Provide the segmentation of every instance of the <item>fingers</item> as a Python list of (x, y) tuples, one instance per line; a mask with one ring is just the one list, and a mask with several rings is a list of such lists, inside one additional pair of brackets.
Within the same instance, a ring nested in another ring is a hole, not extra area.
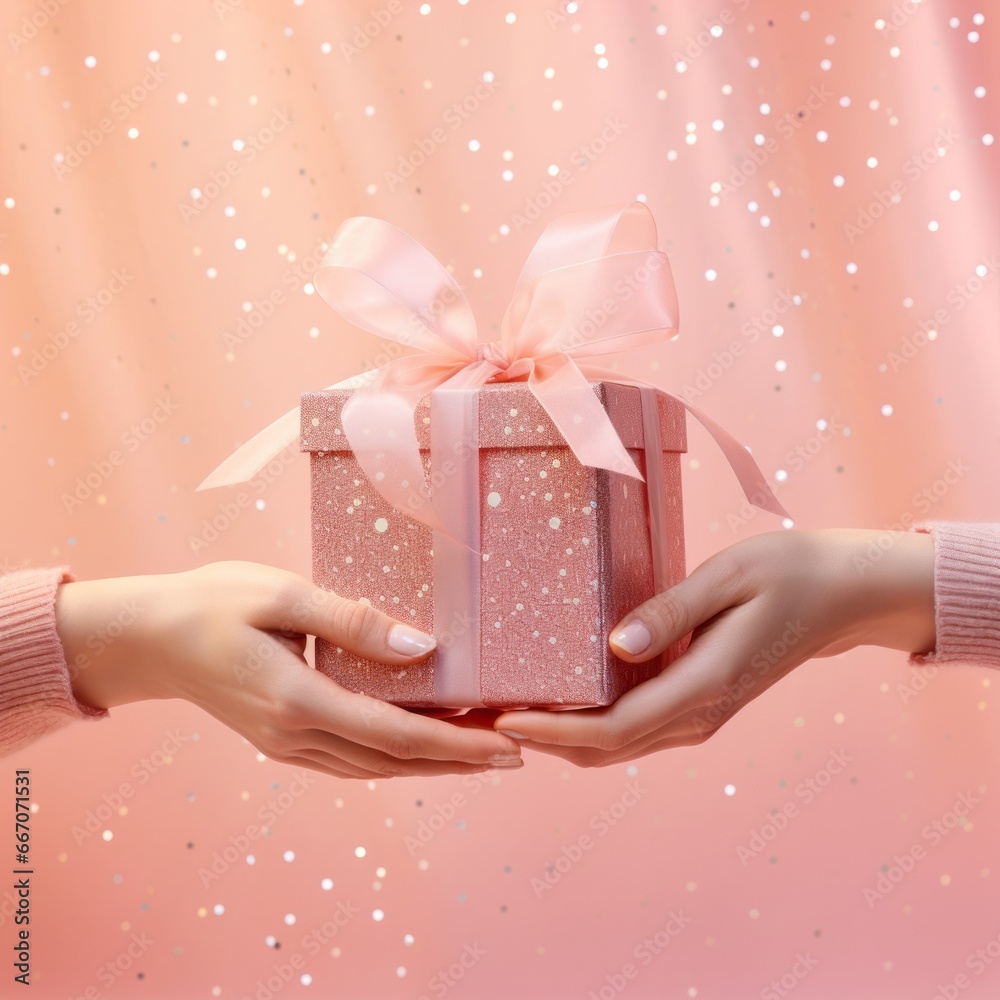
[(410, 776), (437, 776), (449, 774), (465, 774), (480, 773), (490, 769), (488, 765), (421, 760), (403, 762), (386, 759), (370, 769), (345, 763), (341, 758), (322, 749), (303, 749), (298, 755), (285, 759), (283, 763), (296, 764), (326, 773), (335, 777), (359, 780), (382, 780), (395, 777)]
[(723, 554), (714, 556), (698, 567), (685, 579), (673, 587), (653, 597), (627, 615), (611, 632), (609, 643), (616, 655), (629, 662), (644, 662), (659, 654), (700, 625), (728, 607), (749, 598), (734, 562)]
[(694, 718), (700, 709), (705, 709), (705, 725), (712, 725), (710, 707), (728, 682), (746, 669), (752, 651), (760, 646), (758, 636), (762, 629), (750, 604), (728, 609), (709, 629), (698, 634), (686, 652), (656, 677), (630, 690), (610, 707), (559, 712), (519, 711), (504, 713), (493, 723), (498, 731), (515, 732), (534, 742), (564, 746), (591, 747), (614, 756), (634, 744), (640, 744), (665, 726), (686, 716)]
[(289, 574), (280, 593), (275, 596), (273, 611), (279, 618), (284, 629), (316, 635), (361, 657), (388, 664), (410, 663), (426, 657), (435, 647), (434, 637), (387, 615), (366, 602), (350, 600), (334, 592), (322, 590), (303, 578)]
[(322, 674), (312, 671), (301, 680), (306, 685), (299, 699), (301, 709), (289, 728), (321, 730), (330, 740), (338, 740), (337, 747), (354, 763), (367, 767), (378, 758), (371, 755), (370, 750), (396, 761), (413, 761), (424, 759), (455, 763), (501, 766), (519, 766), (520, 748), (515, 740), (489, 729), (456, 726), (449, 722), (409, 712), (397, 706), (363, 695), (347, 691)]

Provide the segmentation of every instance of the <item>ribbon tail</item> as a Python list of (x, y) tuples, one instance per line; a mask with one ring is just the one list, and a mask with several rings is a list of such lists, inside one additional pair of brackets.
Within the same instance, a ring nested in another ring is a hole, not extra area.
[(554, 423), (581, 464), (624, 474), (643, 481), (643, 477), (621, 440), (591, 384), (573, 360), (565, 355), (555, 355), (550, 358), (534, 361), (528, 380), (528, 387)]
[[(270, 424), (230, 455), (205, 478), (195, 491), (200, 491), (225, 486), (236, 485), (248, 481), (284, 450), (298, 439), (300, 432), (300, 407), (295, 407)], [(326, 388), (359, 388), (370, 383), (375, 374), (373, 370), (341, 381)]]
[[(752, 505), (791, 520), (791, 516), (782, 506), (768, 485), (761, 470), (745, 447), (720, 425), (680, 396), (667, 391), (667, 394), (679, 402), (703, 425), (719, 446), (734, 472), (748, 500)], [(579, 367), (587, 379), (610, 381), (642, 388), (652, 387), (647, 381), (622, 376), (620, 372), (589, 365)]]
[(791, 520), (791, 516), (780, 503), (768, 485), (759, 467), (748, 451), (728, 432), (712, 419), (682, 398), (672, 393), (667, 394), (677, 400), (703, 425), (719, 446), (732, 468), (748, 500), (752, 505)]

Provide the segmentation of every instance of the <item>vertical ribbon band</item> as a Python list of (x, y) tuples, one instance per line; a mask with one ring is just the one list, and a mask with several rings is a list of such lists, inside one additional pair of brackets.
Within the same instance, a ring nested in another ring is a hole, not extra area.
[(431, 478), (434, 505), (448, 531), (433, 529), (433, 563), (434, 632), (437, 643), (433, 659), (435, 702), (442, 707), (468, 708), (482, 706), (480, 672), (481, 536), (479, 493), (479, 433), (478, 390), (473, 388), (440, 388), (431, 393)]
[[(482, 707), (481, 660), (482, 538), (479, 457), (479, 392), (472, 388), (440, 388), (431, 393), (430, 478), (434, 491), (433, 501), (449, 531), (433, 531), (433, 561), (434, 634), (437, 642), (434, 658), (434, 696), (437, 706), (459, 708)], [(656, 389), (639, 386), (642, 421), (647, 514), (654, 595), (670, 586), (670, 569), (667, 551), (668, 517), (662, 471), (662, 437)]]

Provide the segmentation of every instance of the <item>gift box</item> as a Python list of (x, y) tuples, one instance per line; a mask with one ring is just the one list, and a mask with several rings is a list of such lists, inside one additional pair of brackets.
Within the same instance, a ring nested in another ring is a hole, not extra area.
[(318, 585), (371, 604), (438, 639), (432, 658), (404, 669), (366, 661), (317, 639), (317, 667), (344, 687), (408, 706), (570, 707), (606, 705), (664, 668), (680, 647), (638, 666), (619, 661), (608, 648), (608, 630), (635, 607), (680, 580), (684, 571), (679, 455), (685, 450), (683, 407), (699, 419), (723, 450), (751, 503), (787, 517), (745, 447), (689, 403), (617, 371), (596, 367), (594, 359), (659, 343), (677, 332), (677, 302), (667, 254), (657, 249), (654, 219), (645, 204), (635, 203), (559, 216), (541, 234), (522, 269), (495, 342), (480, 343), (472, 307), (451, 271), (412, 238), (383, 220), (356, 217), (343, 222), (314, 277), (315, 290), (343, 319), (400, 347), (380, 367), (302, 397), (302, 405), (263, 429), (222, 463), (198, 489), (246, 482), (297, 437), (311, 454), (313, 572)]
[[(301, 448), (311, 453), (311, 510), (314, 583), (353, 599), (364, 599), (393, 617), (437, 637), (437, 649), (426, 661), (403, 668), (366, 660), (318, 638), (316, 644), (316, 667), (347, 689), (406, 706), (603, 706), (655, 675), (680, 652), (680, 645), (643, 664), (631, 664), (617, 658), (608, 646), (609, 630), (631, 610), (685, 575), (679, 454), (686, 450), (684, 408), (663, 392), (603, 381), (592, 386), (619, 437), (646, 481), (580, 463), (538, 401), (523, 383), (486, 383), (476, 394), (478, 433), (478, 483), (457, 501), (475, 506), (479, 545), (471, 572), (478, 573), (478, 586), (448, 596), (448, 611), (434, 607), (450, 565), (435, 566), (447, 538), (389, 503), (367, 479), (347, 442), (340, 416), (352, 390), (338, 389), (301, 395)], [(432, 501), (434, 490), (451, 488), (448, 459), (437, 476), (431, 465), (431, 398), (425, 397), (415, 411), (415, 428)], [(647, 448), (642, 395), (656, 425), (655, 453)], [(651, 503), (657, 506), (658, 552), (651, 544)], [(459, 678), (437, 676), (443, 671), (458, 673)]]

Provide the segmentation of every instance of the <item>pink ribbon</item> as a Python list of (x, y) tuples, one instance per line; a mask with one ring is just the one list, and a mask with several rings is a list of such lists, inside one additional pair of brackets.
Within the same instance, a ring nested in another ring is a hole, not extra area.
[[(677, 332), (677, 301), (668, 257), (656, 249), (655, 222), (646, 205), (637, 203), (570, 214), (557, 218), (542, 234), (525, 263), (503, 321), (500, 342), (478, 345), (474, 314), (459, 284), (425, 248), (389, 223), (361, 216), (344, 221), (313, 281), (325, 301), (356, 326), (415, 350), (379, 368), (331, 387), (358, 387), (341, 412), (345, 438), (370, 482), (391, 505), (439, 531), (451, 534), (426, 485), (413, 419), (419, 400), (438, 388), (474, 390), (490, 381), (525, 381), (581, 463), (643, 479), (589, 383), (604, 379), (649, 388), (649, 383), (576, 361), (657, 343)], [(300, 434), (297, 407), (267, 427), (226, 459), (198, 489), (245, 482)], [(708, 430), (731, 464), (750, 503), (787, 518), (749, 453), (728, 432), (683, 399), (675, 396)]]

